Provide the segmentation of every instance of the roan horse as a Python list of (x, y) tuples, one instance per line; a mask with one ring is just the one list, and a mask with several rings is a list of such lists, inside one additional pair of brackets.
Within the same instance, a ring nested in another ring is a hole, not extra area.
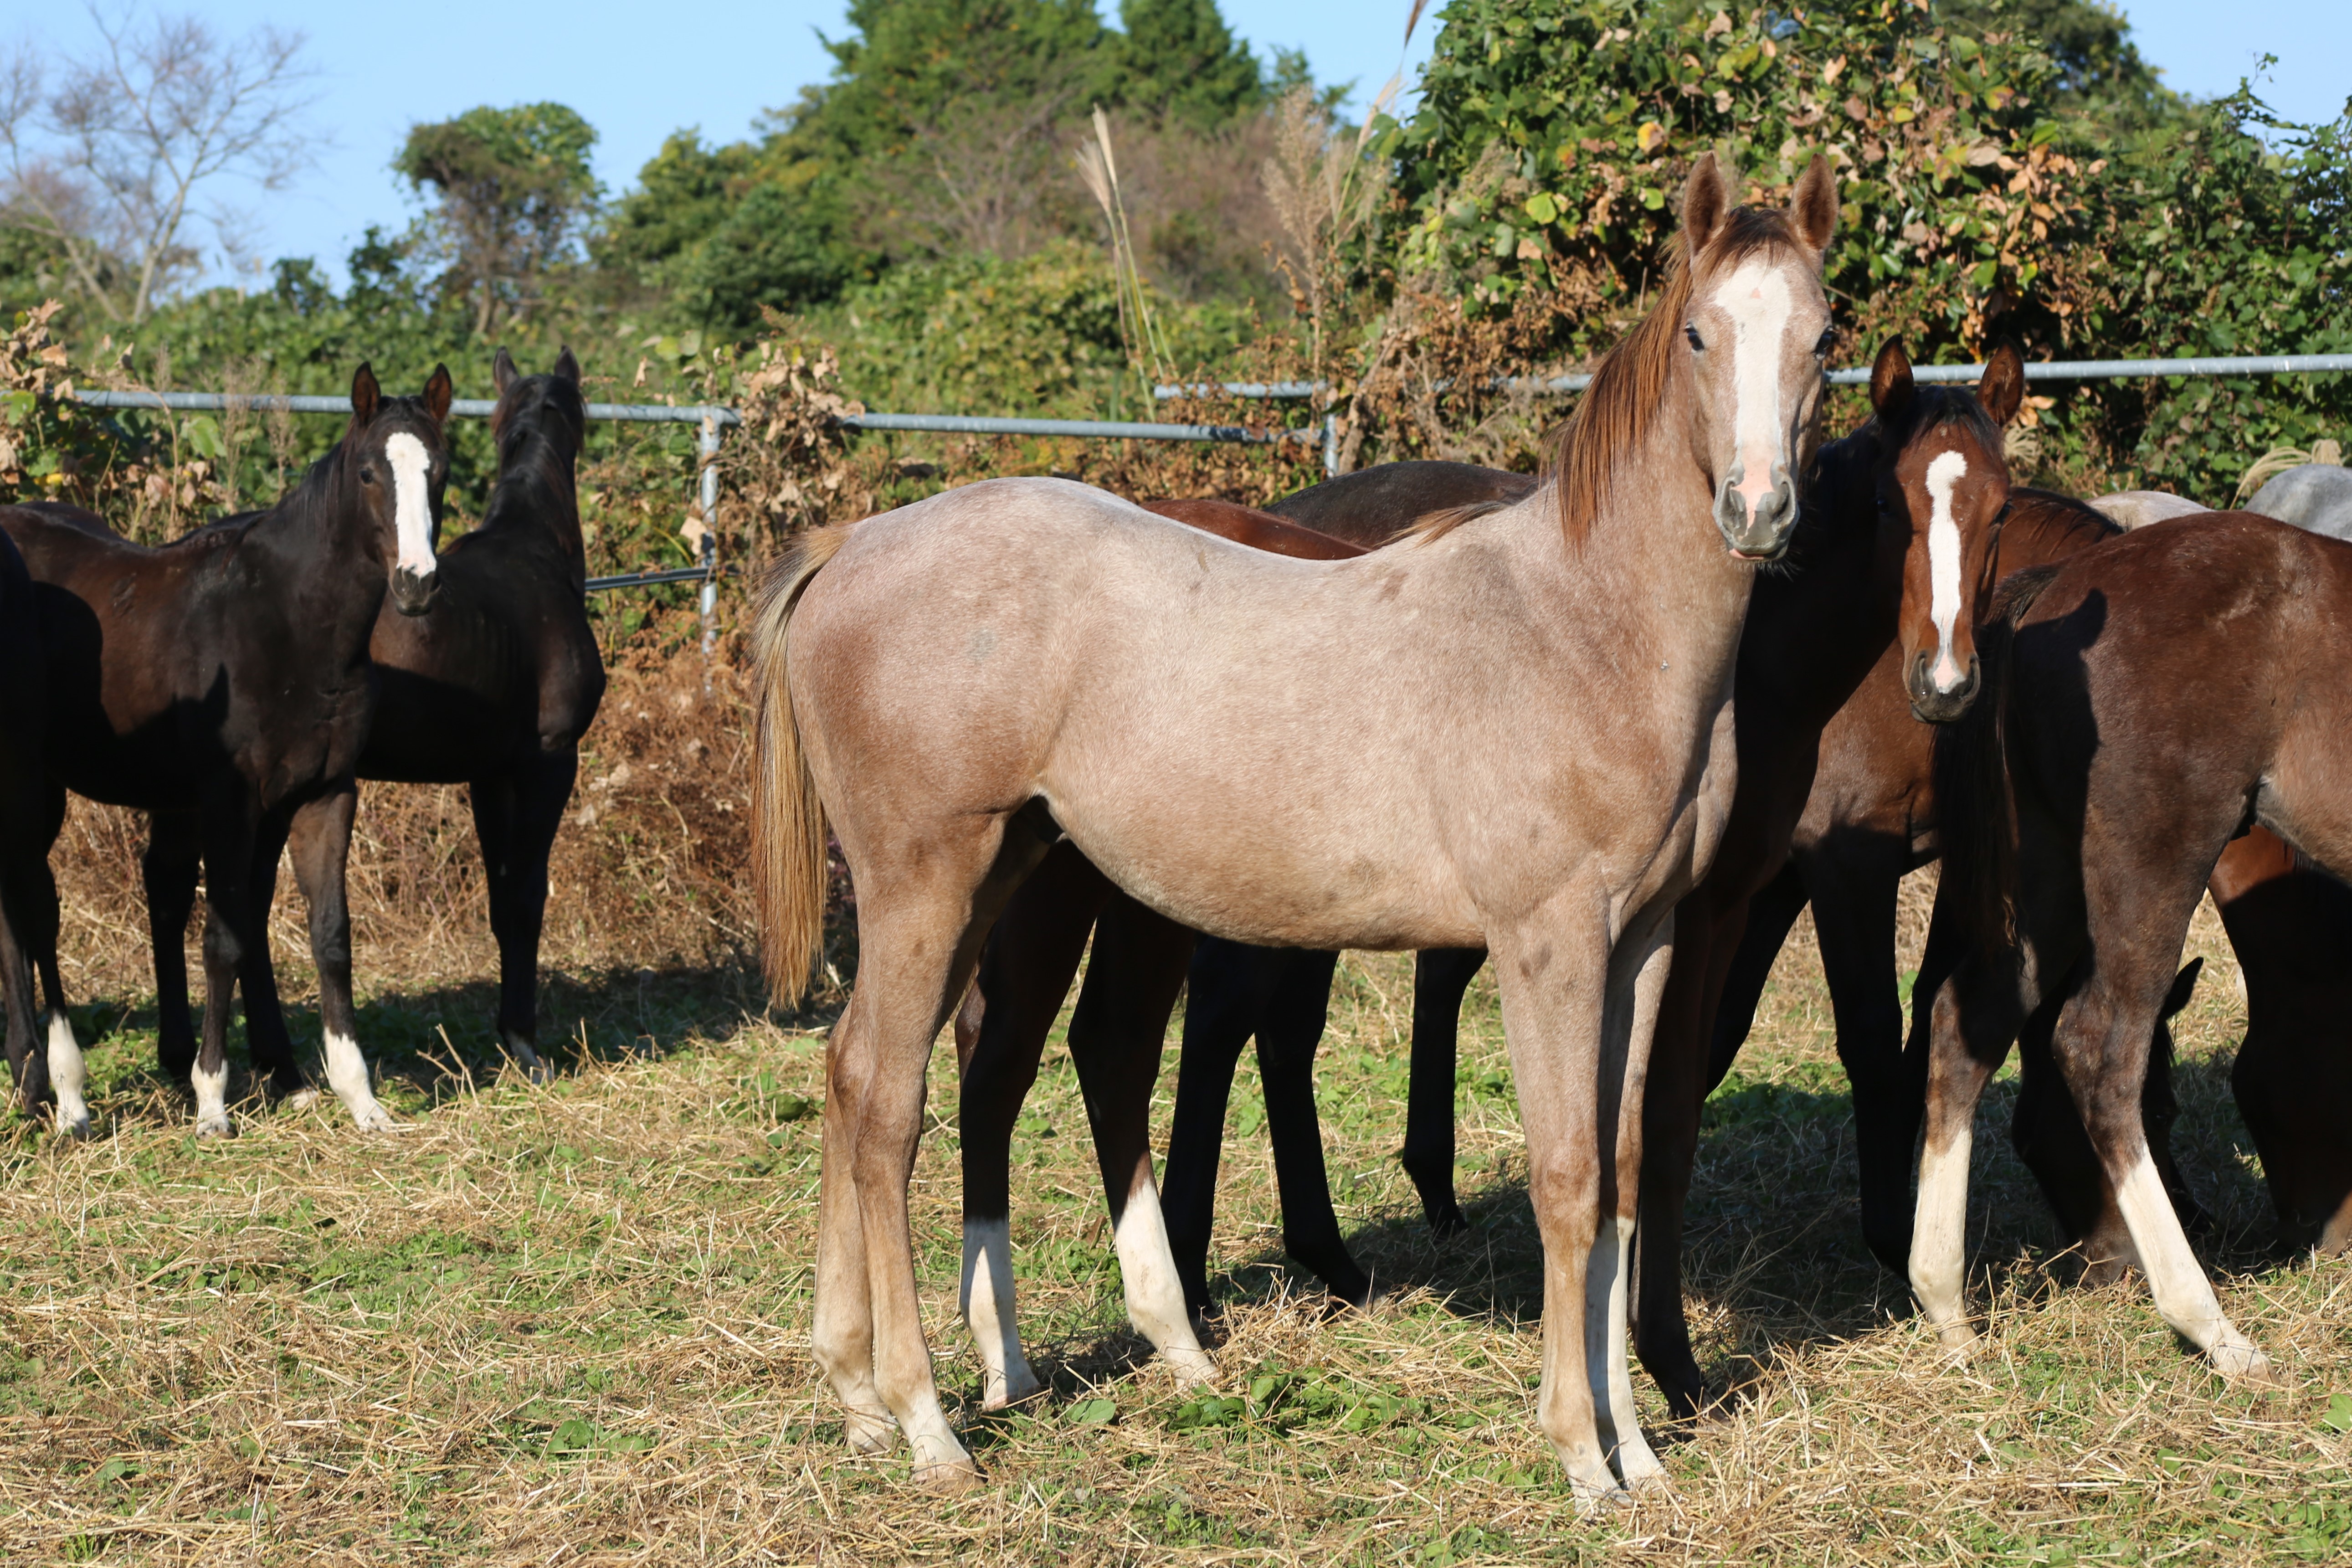
[[(585, 560), (573, 478), (586, 420), (577, 362), (565, 348), (551, 374), (523, 376), (503, 348), (492, 365), (499, 399), (491, 422), (500, 464), (480, 525), (438, 551), (440, 591), (425, 615), (389, 606), (378, 617), (369, 648), (379, 675), (376, 700), (357, 779), (467, 784), (482, 856), (491, 924), (500, 952), (501, 984), (497, 1023), (503, 1047), (534, 1079), (548, 1074), (536, 1051), (538, 959), (551, 847), (576, 776), (578, 743), (600, 705), (606, 679), (584, 605)], [(330, 1040), (355, 1038), (345, 872), (358, 796), (348, 780), (308, 801), (295, 816), (289, 849), (310, 912), (324, 1026)], [(157, 935), (162, 1056), (171, 1064), (192, 1038), (184, 973), (174, 967), (197, 877), (193, 837), (159, 816), (143, 868)], [(255, 1047), (255, 1071), (291, 1072), (291, 1059)]]
[(2338, 675), (2352, 635), (2352, 546), (2248, 513), (2220, 513), (2157, 523), (2047, 570), (2007, 578), (1978, 641), (1991, 676), (1987, 701), (1938, 742), (1937, 781), (1945, 798), (1946, 894), (1968, 921), (1974, 943), (1934, 996), (1927, 1128), (1911, 1269), (1914, 1290), (1948, 1346), (1973, 1341), (1962, 1298), (1962, 1247), (1971, 1121), (1983, 1085), (2032, 1013), (2055, 1004), (2050, 1051), (2069, 1086), (2162, 1316), (2230, 1378), (2272, 1382), (2270, 1360), (2231, 1322), (2191, 1252), (2139, 1122), (2148, 1042), (2196, 904), (2229, 841), (2257, 822), (2325, 871), (2352, 873), (2352, 705)]
[[(756, 858), (778, 990), (799, 992), (820, 943), (828, 816), (858, 888), (859, 979), (831, 1041), (814, 1352), (847, 1405), (852, 1445), (871, 1449), (903, 1428), (922, 1477), (950, 1481), (972, 1470), (940, 1405), (919, 1321), (906, 1205), (931, 1040), (961, 998), (984, 935), (1011, 889), (1064, 833), (1117, 884), (1162, 913), (1215, 935), (1312, 948), (1487, 946), (1496, 954), (1546, 1257), (1547, 1328), (1539, 1421), (1582, 1495), (1664, 1481), (1637, 1422), (1623, 1329), (1648, 1030), (1670, 953), (1672, 905), (1706, 868), (1730, 792), (1730, 677), (1755, 562), (1777, 556), (1791, 530), (1831, 335), (1819, 268), (1836, 217), (1833, 174), (1815, 161), (1787, 215), (1734, 208), (1711, 156), (1685, 188), (1686, 254), (1653, 313), (1603, 364), (1561, 447), (1559, 485), (1402, 552), (1328, 563), (1289, 561), (1220, 542), (1063, 480), (977, 484), (799, 544), (771, 574), (756, 635), (762, 680)], [(1130, 1194), (1119, 1226), (1160, 1229), (1149, 1181)], [(1156, 1286), (1170, 1316), (1183, 1310), (1170, 1279)]]
[[(448, 461), (442, 434), (452, 392), (446, 370), (436, 366), (421, 396), (385, 398), (365, 364), (352, 379), (352, 417), (344, 437), (274, 507), (151, 549), (121, 539), (92, 516), (56, 507), (0, 509), (0, 524), (16, 542), (36, 581), (49, 679), (47, 847), (62, 817), (63, 791), (153, 813), (189, 815), (201, 847), (208, 912), (204, 937), (206, 992), (202, 1043), (189, 1070), (199, 1135), (227, 1135), (226, 1040), (232, 996), (242, 974), (256, 1062), (275, 1065), (266, 1088), (284, 1095), (302, 1089), (267, 975), (265, 928), (278, 861), (294, 813), (308, 801), (348, 786), (374, 704), (369, 638), (386, 593), (404, 614), (425, 614), (436, 588), (434, 541)], [(325, 1047), (327, 1080), (362, 1126), (387, 1125), (355, 1041), (329, 1029)], [(77, 1051), (53, 991), (50, 1053), (61, 1128), (86, 1131)], [(54, 887), (44, 921), (13, 932), (47, 975), (54, 973)], [(185, 921), (163, 944), (176, 960)], [(336, 955), (315, 951), (323, 975)]]

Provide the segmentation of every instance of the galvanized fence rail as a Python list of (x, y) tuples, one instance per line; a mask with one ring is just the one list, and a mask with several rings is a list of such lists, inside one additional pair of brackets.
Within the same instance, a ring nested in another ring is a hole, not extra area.
[[(1109, 440), (1159, 440), (1272, 445), (1287, 442), (1321, 444), (1327, 475), (1337, 465), (1337, 419), (1328, 414), (1313, 427), (1268, 429), (1246, 426), (1078, 420), (871, 412), (842, 418), (842, 426), (859, 430), (1040, 437)], [(2352, 373), (2352, 354), (2291, 354), (2026, 363), (2029, 382)], [(717, 462), (723, 427), (741, 424), (740, 414), (726, 405), (589, 404), (586, 414), (594, 420), (697, 425), (700, 458), (696, 513), (707, 525), (715, 519), (718, 497)], [(74, 397), (91, 407), (215, 412), (237, 405), (253, 410), (348, 416), (347, 396), (251, 395), (234, 397), (221, 393), (77, 390)], [(716, 580), (727, 571), (715, 561), (716, 534), (705, 528), (699, 565), (594, 578), (585, 585), (595, 592), (691, 581), (702, 584), (699, 600), (706, 653), (715, 635)], [(1212, 396), (1272, 400), (1308, 399), (1322, 389), (1319, 384), (1292, 381), (1155, 386), (1154, 397)], [(1554, 394), (1580, 393), (1591, 384), (1590, 373), (1547, 378), (1511, 378), (1498, 384), (1509, 389)], [(1983, 374), (1982, 364), (1913, 366), (1914, 380), (1927, 383), (1972, 383)], [(490, 400), (454, 400), (451, 414), (462, 417), (488, 417), (496, 407)], [(1846, 368), (1827, 373), (1832, 385), (1867, 384), (1868, 368)]]

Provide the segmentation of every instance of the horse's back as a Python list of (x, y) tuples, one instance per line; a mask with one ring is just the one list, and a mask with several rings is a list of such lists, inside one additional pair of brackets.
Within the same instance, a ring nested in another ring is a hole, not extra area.
[(2244, 510), (2330, 538), (2352, 541), (2352, 468), (2328, 464), (2305, 464), (2284, 471), (2264, 484)]
[(1265, 510), (1289, 521), (1363, 546), (1373, 548), (1385, 544), (1430, 513), (1491, 502), (1514, 503), (1533, 493), (1540, 482), (1537, 477), (1454, 461), (1412, 460), (1380, 465), (1322, 482), (1271, 504)]

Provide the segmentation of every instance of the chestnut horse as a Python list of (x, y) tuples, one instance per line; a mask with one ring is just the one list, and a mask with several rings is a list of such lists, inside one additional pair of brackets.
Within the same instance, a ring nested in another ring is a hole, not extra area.
[[(565, 348), (550, 374), (524, 376), (503, 348), (492, 364), (499, 400), (491, 417), (500, 466), (479, 526), (439, 551), (438, 595), (422, 616), (388, 605), (378, 617), (369, 647), (379, 679), (373, 718), (357, 764), (357, 779), (467, 784), (484, 866), (490, 924), (500, 951), (501, 985), (496, 1023), (503, 1047), (534, 1080), (548, 1077), (536, 1050), (538, 959), (551, 846), (576, 778), (578, 743), (598, 709), (606, 679), (584, 605), (585, 560), (573, 476), (586, 420), (577, 362)], [(310, 910), (324, 1026), (331, 1037), (354, 1038), (349, 913), (342, 895), (358, 795), (349, 784), (312, 798), (294, 816), (289, 856)], [(167, 1066), (184, 1058), (193, 1039), (179, 939), (196, 892), (194, 836), (159, 815), (143, 867), (157, 948), (161, 1054)], [(256, 1036), (254, 1070), (291, 1072), (290, 1059), (266, 1054)]]
[[(904, 1429), (920, 1477), (949, 1481), (973, 1472), (940, 1405), (919, 1319), (906, 1206), (930, 1042), (962, 996), (984, 936), (1011, 890), (1063, 834), (1126, 891), (1187, 926), (1244, 941), (1320, 948), (1486, 946), (1496, 953), (1546, 1256), (1547, 1330), (1538, 1419), (1581, 1495), (1664, 1482), (1634, 1411), (1623, 1327), (1648, 1034), (1671, 949), (1673, 904), (1706, 868), (1731, 792), (1729, 687), (1755, 563), (1786, 548), (1832, 338), (1819, 267), (1835, 221), (1834, 175), (1816, 160), (1787, 215), (1730, 206), (1721, 170), (1703, 157), (1685, 192), (1685, 250), (1654, 310), (1603, 363), (1560, 447), (1559, 485), (1398, 551), (1342, 562), (1291, 561), (1223, 542), (1065, 480), (991, 480), (801, 542), (772, 574), (756, 633), (763, 686), (755, 828), (773, 981), (789, 996), (803, 988), (821, 940), (828, 816), (858, 887), (859, 976), (831, 1043), (814, 1347), (866, 1448)], [(1145, 1161), (1116, 1228), (1134, 1316), (1190, 1342)]]
[[(205, 871), (206, 997), (201, 1047), (191, 1064), (168, 1064), (191, 1075), (199, 1136), (229, 1135), (225, 1052), (231, 996), (243, 978), (253, 1059), (271, 1068), (264, 1088), (283, 1096), (303, 1089), (267, 971), (266, 923), (279, 856), (297, 809), (348, 785), (374, 705), (369, 638), (386, 595), (404, 614), (424, 615), (436, 589), (435, 539), (448, 465), (442, 432), (452, 395), (448, 374), (437, 365), (420, 396), (384, 398), (365, 364), (352, 380), (352, 417), (344, 437), (275, 506), (152, 550), (121, 539), (90, 515), (54, 507), (0, 509), (0, 524), (16, 541), (36, 582), (49, 674), (49, 836), (62, 818), (62, 792), (193, 821)], [(354, 1039), (329, 1023), (324, 1047), (327, 1081), (362, 1128), (390, 1126)], [(61, 1127), (86, 1131), (89, 1113), (59, 1063), (79, 1051), (57, 1047), (61, 1014), (52, 994), (52, 1066)], [(54, 889), (45, 918), (10, 939), (35, 942), (34, 960), (54, 973)], [(176, 960), (185, 922), (157, 943)], [(314, 954), (324, 975), (338, 955), (314, 947)]]
[(2190, 1249), (2139, 1123), (2148, 1040), (2194, 910), (2229, 841), (2256, 822), (2325, 871), (2352, 873), (2352, 704), (2338, 674), (2352, 637), (2352, 546), (2248, 513), (2220, 513), (2156, 523), (2050, 569), (2006, 580), (1979, 643), (1994, 675), (1988, 701), (1938, 742), (1948, 891), (1974, 940), (1934, 996), (1927, 1126), (1911, 1268), (1914, 1289), (1948, 1345), (1973, 1341), (1961, 1290), (1970, 1121), (1984, 1083), (2032, 1013), (2055, 1004), (2050, 1049), (2071, 1090), (2162, 1316), (2231, 1379), (2273, 1382), (2270, 1360), (2230, 1321)]

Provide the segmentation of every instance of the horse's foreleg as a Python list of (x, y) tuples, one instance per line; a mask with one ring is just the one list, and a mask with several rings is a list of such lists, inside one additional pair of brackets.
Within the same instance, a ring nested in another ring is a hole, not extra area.
[(158, 1001), (158, 1068), (168, 1084), (186, 1085), (198, 1051), (196, 1027), (192, 1013), (185, 952), (186, 930), (195, 904), (203, 849), (201, 817), (194, 812), (151, 813), (148, 841), (140, 862), (146, 899)]
[(1907, 1271), (1914, 1294), (1945, 1346), (1966, 1348), (1976, 1337), (1964, 1305), (1966, 1219), (1974, 1116), (1984, 1088), (2013, 1042), (2029, 1002), (2009, 953), (1990, 956), (1970, 953), (1929, 997), (1930, 1050), (1925, 1101), (1926, 1128)]
[(1194, 933), (1123, 896), (1110, 900), (1097, 923), (1088, 970), (1068, 1037), (1105, 1185), (1130, 1322), (1155, 1345), (1182, 1384), (1210, 1382), (1215, 1370), (1195, 1336), (1153, 1177), (1148, 1119), (1167, 1026), (1193, 950)]
[(551, 1073), (537, 1053), (537, 985), (551, 848), (577, 776), (576, 752), (543, 756), (518, 774), (506, 779), (476, 781), (468, 790), (487, 873), (491, 926), (501, 954), (500, 996), (497, 1024), (503, 1047), (534, 1082), (548, 1082)]
[[(1803, 869), (1834, 1016), (1836, 1049), (1848, 1078), (1854, 1118), (1864, 1240), (1882, 1265), (1900, 1275), (1907, 1267), (1913, 1226), (1913, 1165), (1925, 1090), (1927, 1008), (1915, 1001), (1915, 1045), (1906, 1053), (1904, 1017), (1895, 966), (1897, 896), (1906, 852), (1888, 840), (1856, 835), (1853, 842), (1824, 844), (1807, 856)], [(1954, 917), (1938, 907), (1912, 995), (1931, 999), (1960, 955)]]
[(1408, 1088), (1407, 1129), (1400, 1161), (1419, 1193), (1426, 1219), (1436, 1235), (1448, 1237), (1469, 1229), (1454, 1191), (1455, 1138), (1455, 1092), (1459, 1014), (1466, 990), (1487, 956), (1483, 948), (1426, 950), (1416, 954), (1414, 999)]
[(995, 1410), (1035, 1394), (1040, 1385), (1022, 1350), (1018, 1334), (1009, 1231), (1011, 1138), (1020, 1109), (1035, 1078), (1044, 1047), (1111, 884), (1066, 840), (1050, 850), (997, 918), (957, 1021), (960, 1076), (959, 1115), (964, 1193), (962, 1269), (959, 1302), (983, 1363), (982, 1406)]
[(228, 1073), (226, 1054), (228, 1020), (240, 971), (253, 941), (254, 910), (249, 882), (252, 871), (255, 824), (239, 801), (207, 807), (203, 824), (206, 916), (203, 940), (206, 995), (201, 1039), (190, 1079), (195, 1100), (195, 1131), (199, 1137), (233, 1136), (236, 1131), (225, 1105)]
[[(1618, 1475), (1630, 1491), (1665, 1488), (1667, 1474), (1642, 1433), (1631, 1377), (1629, 1320), (1632, 1250), (1638, 1215), (1643, 1161), (1643, 1126), (1653, 1047), (1675, 957), (1675, 910), (1668, 910), (1649, 931), (1627, 933), (1612, 955), (1600, 1062), (1596, 1129), (1601, 1139), (1601, 1218), (1586, 1279), (1587, 1365), (1593, 1389), (1598, 1436), (1611, 1450)], [(1680, 1319), (1678, 1295), (1672, 1310)]]
[(352, 963), (346, 872), (357, 799), (355, 784), (346, 779), (302, 807), (295, 816), (290, 840), (292, 863), (308, 907), (310, 940), (320, 984), (324, 1068), (329, 1085), (362, 1131), (386, 1131), (397, 1125), (373, 1093), (371, 1068), (359, 1045), (352, 994)]
[(1670, 1414), (1678, 1420), (1696, 1416), (1708, 1402), (1704, 1379), (1691, 1346), (1685, 1310), (1681, 1248), (1686, 1202), (1693, 1176), (1706, 1089), (1707, 1037), (1703, 1011), (1710, 951), (1737, 926), (1716, 908), (1705, 885), (1688, 897), (1675, 917), (1686, 937), (1673, 952), (1654, 1030), (1645, 1090), (1639, 1100), (1643, 1150), (1634, 1328), (1641, 1362), (1666, 1395)]
[[(0, 898), (5, 898), (7, 931), (5, 944), (9, 1055), (25, 1103), (29, 1110), (54, 1092), (58, 1130), (75, 1137), (88, 1134), (90, 1118), (85, 1099), (86, 1069), (70, 1022), (58, 963), (60, 905), (47, 856), (64, 818), (64, 790), (45, 779), (21, 777), (9, 810), (7, 864), (0, 873)], [(45, 991), (47, 1006), (45, 1024), (36, 1016), (33, 984), (37, 974)]]
[[(1618, 1254), (1614, 1224), (1604, 1226), (1600, 1113), (1604, 993), (1609, 987), (1611, 942), (1596, 914), (1600, 900), (1587, 892), (1596, 912), (1571, 910), (1521, 931), (1492, 933), (1492, 948), (1528, 1152), (1529, 1194), (1544, 1246), (1542, 1373), (1538, 1395), (1539, 1426), (1562, 1462), (1576, 1495), (1588, 1505), (1619, 1493), (1599, 1427), (1595, 1386), (1606, 1387), (1604, 1336), (1588, 1331), (1589, 1287), (1606, 1298), (1622, 1284), (1602, 1271)], [(1592, 1375), (1595, 1352), (1601, 1352), (1602, 1377)]]
[(1284, 1222), (1286, 1250), (1320, 1277), (1334, 1295), (1358, 1308), (1369, 1307), (1374, 1284), (1352, 1258), (1340, 1232), (1330, 1195), (1314, 1093), (1313, 1064), (1327, 1021), (1329, 996), (1338, 953), (1283, 949), (1277, 952), (1275, 977), (1261, 1011), (1256, 1036), (1261, 1075)]
[(1191, 955), (1174, 1108), (1168, 1148), (1163, 1194), (1168, 1237), (1190, 1315), (1199, 1318), (1210, 1310), (1205, 1273), (1230, 1093), (1241, 1052), (1260, 1026), (1272, 966), (1281, 961), (1276, 952), (1218, 938), (1201, 938)]
[(1793, 858), (1763, 888), (1751, 896), (1738, 942), (1727, 970), (1707, 1038), (1708, 1058), (1702, 1100), (1722, 1083), (1747, 1038), (1773, 967), (1793, 925), (1811, 898), (1800, 866)]
[(278, 865), (291, 821), (292, 811), (282, 808), (265, 815), (256, 826), (246, 891), (251, 912), (251, 927), (243, 942), (239, 967), (249, 1059), (257, 1089), (273, 1100), (289, 1100), (299, 1108), (316, 1098), (299, 1072), (275, 977), (268, 921), (274, 900)]

